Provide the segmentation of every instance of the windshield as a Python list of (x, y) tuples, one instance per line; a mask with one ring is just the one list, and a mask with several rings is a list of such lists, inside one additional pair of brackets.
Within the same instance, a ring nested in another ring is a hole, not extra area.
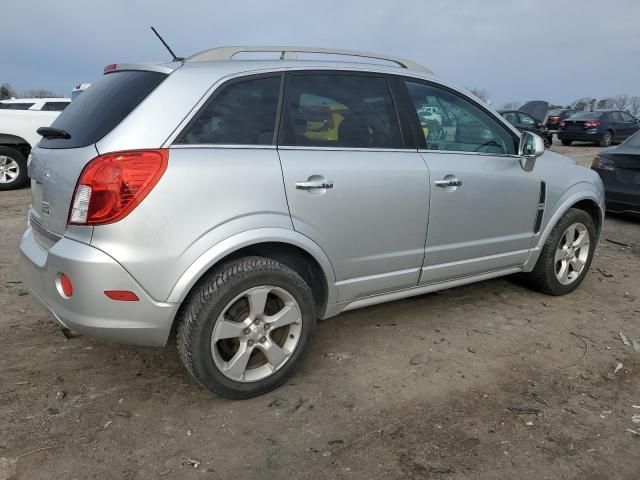
[(70, 134), (70, 138), (43, 138), (38, 145), (42, 148), (79, 148), (94, 144), (112, 130), (138, 105), (166, 78), (166, 74), (148, 71), (130, 71), (119, 71), (107, 74), (102, 77), (73, 101), (65, 109), (50, 127), (63, 130)]

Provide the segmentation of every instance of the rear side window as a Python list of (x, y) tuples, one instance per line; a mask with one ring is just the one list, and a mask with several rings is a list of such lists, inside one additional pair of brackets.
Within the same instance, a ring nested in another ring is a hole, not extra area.
[(17, 110), (27, 110), (35, 104), (33, 103), (0, 103), (0, 109)]
[(573, 120), (598, 120), (602, 117), (602, 113), (600, 112), (580, 112), (576, 113), (570, 117)]
[(43, 106), (42, 110), (45, 111), (61, 111), (65, 109), (69, 104), (69, 102), (46, 102)]
[(68, 105), (53, 123), (51, 127), (64, 130), (72, 137), (68, 139), (50, 139), (42, 138), (38, 145), (43, 148), (79, 148), (94, 144), (112, 130), (166, 78), (166, 74), (148, 71), (117, 71), (103, 76), (80, 96)]
[(402, 140), (398, 118), (386, 79), (382, 77), (342, 74), (291, 74), (287, 79), (283, 112), (282, 131), (279, 141), (280, 145), (323, 147), (367, 148), (402, 148)]
[(269, 145), (273, 145), (281, 79), (281, 75), (273, 76), (235, 82), (223, 88), (220, 93), (216, 93), (188, 126), (177, 143), (184, 144)]

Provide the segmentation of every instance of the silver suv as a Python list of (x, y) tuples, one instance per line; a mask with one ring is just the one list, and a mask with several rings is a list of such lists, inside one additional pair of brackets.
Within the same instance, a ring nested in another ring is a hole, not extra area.
[[(597, 174), (556, 153), (545, 152), (540, 137), (519, 132), (479, 99), (441, 80), (425, 68), (406, 60), (356, 52), (280, 47), (226, 47), (201, 52), (185, 60), (163, 65), (108, 65), (104, 76), (67, 108), (49, 128), (39, 129), (43, 137), (29, 158), (32, 195), (28, 228), (21, 242), (25, 279), (35, 297), (54, 315), (63, 328), (132, 344), (163, 346), (174, 339), (187, 370), (208, 390), (229, 398), (247, 398), (269, 391), (286, 381), (302, 361), (316, 323), (345, 311), (509, 274), (521, 272), (535, 289), (554, 295), (570, 293), (582, 282), (589, 268), (603, 221), (603, 186)], [(281, 52), (280, 60), (233, 60), (238, 52)], [(296, 59), (299, 53), (347, 55), (351, 62)], [(418, 113), (437, 110), (442, 121), (433, 122)]]

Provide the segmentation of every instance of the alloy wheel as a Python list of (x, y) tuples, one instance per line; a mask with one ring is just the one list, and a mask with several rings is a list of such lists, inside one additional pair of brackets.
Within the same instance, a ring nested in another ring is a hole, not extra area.
[(215, 324), (211, 339), (211, 352), (215, 365), (223, 375), (237, 382), (253, 382), (265, 379), (281, 368), (290, 359), (300, 340), (302, 329), (302, 317), (300, 307), (292, 295), (282, 288), (273, 286), (259, 286), (247, 290), (236, 297), (224, 307)]
[(0, 183), (9, 183), (14, 181), (18, 177), (20, 168), (17, 162), (12, 158), (4, 155), (0, 155)]
[(554, 268), (556, 277), (561, 284), (568, 285), (572, 283), (578, 279), (582, 273), (589, 256), (590, 246), (590, 242), (589, 233), (585, 225), (581, 223), (574, 223), (567, 228), (561, 238), (556, 251), (554, 261)]

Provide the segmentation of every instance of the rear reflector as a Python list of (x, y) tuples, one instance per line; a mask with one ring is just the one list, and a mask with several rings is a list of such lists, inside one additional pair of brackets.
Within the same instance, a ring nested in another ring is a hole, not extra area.
[(130, 291), (110, 290), (112, 291), (106, 291), (104, 292), (107, 297), (113, 300), (120, 301), (137, 301), (139, 300), (138, 296), (134, 293)]
[(68, 223), (76, 225), (102, 225), (116, 222), (127, 216), (144, 199), (157, 183), (167, 168), (168, 154), (168, 149), (159, 149), (110, 153), (98, 156), (86, 165), (80, 176), (75, 191), (69, 215)]
[(70, 278), (66, 274), (62, 273), (59, 276), (59, 281), (60, 289), (64, 297), (69, 298), (73, 295), (73, 286)]

